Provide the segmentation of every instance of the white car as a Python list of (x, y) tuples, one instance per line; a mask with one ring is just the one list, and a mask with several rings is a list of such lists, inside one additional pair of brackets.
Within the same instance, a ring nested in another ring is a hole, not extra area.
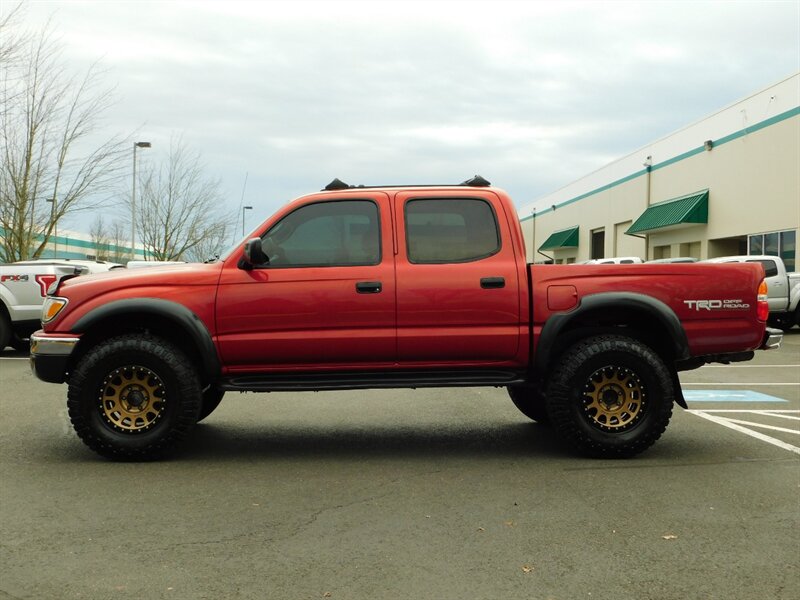
[(613, 258), (594, 259), (583, 262), (583, 264), (640, 264), (644, 261), (639, 257), (615, 257)]
[(105, 261), (96, 260), (76, 259), (47, 258), (49, 259), (38, 259), (26, 261), (20, 261), (12, 264), (33, 266), (40, 265), (63, 265), (81, 268), (83, 274), (87, 274), (105, 272), (112, 270), (126, 268), (122, 264)]
[(745, 262), (754, 262), (761, 263), (764, 269), (768, 291), (768, 300), (770, 311), (770, 324), (785, 330), (791, 329), (795, 324), (800, 325), (800, 273), (788, 273), (781, 258), (773, 255), (740, 255), (714, 258), (703, 262), (714, 263)]

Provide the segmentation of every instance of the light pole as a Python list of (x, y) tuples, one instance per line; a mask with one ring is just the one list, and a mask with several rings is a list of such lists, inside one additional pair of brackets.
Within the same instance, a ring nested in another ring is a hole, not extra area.
[(243, 206), (242, 209), (242, 236), (246, 235), (245, 234), (245, 211), (248, 210), (252, 210), (253, 206)]
[(57, 259), (57, 221), (55, 220), (56, 198), (46, 199), (46, 202), (51, 203), (51, 220), (54, 224), (54, 243), (53, 257)]
[(133, 142), (133, 183), (132, 188), (131, 215), (132, 219), (131, 226), (131, 259), (135, 261), (135, 219), (136, 179), (137, 175), (136, 166), (136, 162), (137, 148), (151, 148), (151, 142)]

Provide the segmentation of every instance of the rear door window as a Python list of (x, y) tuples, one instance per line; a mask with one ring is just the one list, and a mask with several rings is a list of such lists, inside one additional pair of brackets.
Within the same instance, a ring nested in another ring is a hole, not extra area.
[(496, 254), (500, 249), (500, 240), (496, 215), (490, 204), (483, 199), (435, 199), (410, 199), (405, 206), (405, 214), (408, 256), (410, 262), (419, 264), (444, 263), (458, 263), (476, 261)]

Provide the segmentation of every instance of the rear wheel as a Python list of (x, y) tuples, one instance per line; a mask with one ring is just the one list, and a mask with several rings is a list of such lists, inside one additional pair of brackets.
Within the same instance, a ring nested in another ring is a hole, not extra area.
[(548, 424), (549, 422), (544, 395), (538, 386), (523, 385), (512, 385), (507, 387), (508, 393), (512, 401), (520, 412), (532, 420), (542, 424)]
[(197, 422), (201, 404), (201, 390), (197, 373), (188, 358), (178, 349), (167, 342), (152, 336), (135, 334), (113, 338), (91, 349), (80, 361), (70, 377), (68, 396), (68, 412), (75, 430), (84, 443), (103, 456), (124, 460), (145, 460), (160, 457), (188, 434)]
[(651, 446), (663, 433), (671, 417), (674, 398), (673, 379), (665, 363), (651, 348), (636, 340), (622, 336), (609, 335), (592, 337), (576, 344), (564, 353), (558, 362), (548, 388), (547, 403), (549, 414), (556, 429), (572, 446), (582, 453), (595, 457), (618, 458), (634, 456)]
[(781, 313), (770, 317), (769, 324), (786, 331), (790, 330), (795, 324), (800, 324), (800, 311), (796, 311), (794, 312)]

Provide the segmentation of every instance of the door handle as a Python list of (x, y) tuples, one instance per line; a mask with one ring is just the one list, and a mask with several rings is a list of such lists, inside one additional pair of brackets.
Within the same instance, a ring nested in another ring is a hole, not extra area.
[(504, 277), (487, 277), (485, 278), (481, 278), (480, 282), (481, 288), (486, 289), (497, 289), (505, 287), (505, 281)]
[(359, 282), (355, 285), (357, 293), (364, 294), (371, 294), (380, 293), (382, 290), (382, 282)]

